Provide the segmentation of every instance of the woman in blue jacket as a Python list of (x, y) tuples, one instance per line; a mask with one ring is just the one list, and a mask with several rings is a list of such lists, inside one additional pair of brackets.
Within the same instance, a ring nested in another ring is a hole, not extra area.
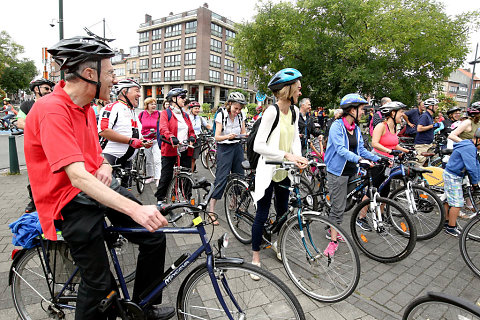
[[(342, 223), (344, 210), (346, 205), (347, 187), (349, 179), (357, 174), (358, 170), (357, 163), (362, 159), (376, 161), (380, 158), (365, 149), (361, 132), (357, 121), (363, 116), (364, 112), (363, 107), (369, 103), (357, 93), (347, 94), (342, 99), (340, 105), (343, 111), (342, 117), (333, 122), (329, 132), (327, 148), (325, 154), (325, 163), (327, 167), (327, 175), (328, 187), (332, 205), (330, 210), (329, 217), (333, 222), (339, 225)], [(326, 236), (331, 240), (324, 252), (326, 256), (333, 256), (338, 247), (338, 241), (342, 242), (345, 240), (337, 235), (336, 229), (331, 228)], [(357, 219), (357, 223), (362, 229), (371, 230), (366, 219)]]

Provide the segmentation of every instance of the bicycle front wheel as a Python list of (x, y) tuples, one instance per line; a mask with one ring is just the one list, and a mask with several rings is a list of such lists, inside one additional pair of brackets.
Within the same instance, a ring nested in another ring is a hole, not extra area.
[[(217, 283), (230, 313), (235, 320), (244, 319), (305, 319), (301, 305), (289, 288), (270, 272), (248, 263), (237, 264), (229, 262), (216, 261), (213, 278)], [(177, 298), (177, 313), (178, 319), (228, 319), (227, 314), (220, 304), (212, 284), (212, 279), (209, 274), (205, 264), (196, 269), (186, 281)], [(251, 275), (259, 277), (258, 281), (253, 280)]]
[[(191, 203), (194, 202), (194, 205), (198, 205), (200, 197), (198, 189), (193, 188), (195, 184), (193, 180), (189, 174), (181, 173), (174, 177), (169, 186), (167, 190), (166, 203), (169, 204), (179, 202), (187, 202)], [(189, 227), (193, 225), (193, 215), (190, 210), (186, 209), (178, 220), (177, 220), (172, 224), (176, 227)]]
[[(397, 203), (407, 211), (416, 228), (418, 240), (430, 239), (438, 234), (443, 228), (445, 217), (445, 210), (442, 202), (434, 192), (424, 187), (412, 185), (410, 191), (404, 186), (393, 191), (388, 197)], [(407, 195), (409, 191), (411, 194), (411, 198), (414, 203), (416, 210), (409, 212), (410, 205)], [(400, 230), (402, 226), (394, 225)], [(392, 219), (392, 223), (397, 220)]]
[(480, 277), (480, 218), (475, 218), (468, 223), (465, 227), (460, 238), (460, 251), (463, 258), (467, 265), (476, 275)]
[[(301, 232), (297, 216), (293, 216), (285, 224), (280, 235), (280, 241), (282, 261), (286, 271), (291, 280), (300, 290), (313, 299), (324, 302), (337, 302), (343, 300), (353, 293), (358, 283), (360, 275), (360, 262), (358, 254), (351, 239), (343, 229), (316, 213), (303, 212), (301, 216), (303, 233)], [(326, 236), (329, 228), (333, 228), (345, 239), (345, 243), (340, 243), (333, 257), (328, 257), (323, 254), (323, 250), (328, 246), (330, 241)]]
[[(63, 283), (54, 282), (54, 274), (47, 274), (45, 271), (46, 263), (41, 252), (41, 248), (37, 247), (29, 250), (21, 257), (16, 266), (12, 277), (11, 290), (14, 305), (20, 318), (26, 320), (44, 319), (57, 316), (59, 317), (63, 314), (64, 318), (61, 319), (73, 320), (75, 312), (75, 305), (78, 283), (74, 283), (68, 286), (63, 293), (54, 299), (49, 287), (57, 296), (64, 286)], [(47, 254), (51, 257), (52, 263), (56, 254), (56, 250), (52, 246), (47, 250)], [(59, 258), (55, 270), (60, 271), (66, 267)], [(55, 276), (68, 279), (68, 274), (58, 274)], [(53, 273), (54, 266), (48, 262)], [(50, 303), (54, 304), (54, 308), (50, 307)]]
[[(353, 239), (362, 252), (369, 257), (377, 261), (384, 263), (396, 262), (405, 259), (414, 249), (416, 242), (416, 230), (413, 223), (406, 213), (397, 203), (390, 199), (377, 197), (375, 207), (371, 208), (369, 198), (356, 206), (351, 218), (350, 226)], [(400, 225), (401, 233), (396, 227)], [(381, 222), (378, 216), (382, 217)], [(364, 217), (366, 218), (361, 220), (358, 219)]]
[(233, 178), (229, 180), (225, 189), (224, 200), (224, 205), (228, 224), (235, 237), (243, 244), (249, 244), (252, 240), (252, 227), (255, 216), (256, 210), (252, 196), (248, 188), (248, 183), (240, 178)]
[(405, 310), (402, 320), (428, 320), (430, 319), (455, 320), (459, 319), (480, 320), (480, 308), (472, 303), (456, 297), (452, 297), (445, 294), (429, 292), (427, 295), (416, 299), (409, 304)]
[(145, 186), (145, 180), (147, 179), (146, 166), (146, 157), (144, 152), (143, 151), (139, 151), (137, 155), (135, 163), (136, 165), (136, 184), (137, 190), (140, 194), (143, 193)]

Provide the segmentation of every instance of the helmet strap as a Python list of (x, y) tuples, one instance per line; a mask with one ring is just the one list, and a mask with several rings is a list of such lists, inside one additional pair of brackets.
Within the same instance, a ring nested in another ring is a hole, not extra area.
[[(41, 97), (43, 97), (43, 94), (41, 92), (40, 85), (37, 85), (36, 88), (38, 88), (38, 95)], [(35, 87), (34, 88), (35, 90)]]
[(129, 88), (126, 88), (125, 92), (123, 92), (123, 89), (121, 93), (125, 100), (125, 101), (130, 108), (133, 109), (134, 109), (134, 106), (133, 105), (126, 95), (128, 92)]
[(82, 80), (88, 83), (96, 85), (96, 91), (94, 100), (95, 99), (99, 99), (99, 94), (101, 86), (100, 78), (101, 70), (101, 60), (98, 60), (97, 63), (97, 70), (98, 80), (96, 81), (91, 80), (87, 79), (80, 75), (77, 71), (73, 72), (73, 74)]

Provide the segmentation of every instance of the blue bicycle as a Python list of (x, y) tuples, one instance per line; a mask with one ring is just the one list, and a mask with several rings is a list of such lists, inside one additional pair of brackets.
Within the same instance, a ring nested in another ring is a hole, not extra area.
[[(205, 229), (205, 224), (200, 214), (207, 215), (204, 209), (213, 190), (210, 183), (210, 191), (206, 201), (197, 207), (186, 203), (177, 203), (158, 209), (166, 216), (171, 216), (171, 223), (187, 214), (192, 216), (194, 226), (187, 228), (162, 228), (156, 231), (167, 234), (195, 234), (199, 236), (201, 244), (193, 253), (184, 253), (176, 260), (171, 268), (165, 272), (165, 276), (161, 278), (141, 295), (141, 301), (137, 303), (131, 301), (115, 249), (111, 243), (106, 242), (114, 266), (120, 289), (111, 293), (99, 306), (102, 311), (109, 310), (114, 305), (119, 318), (126, 320), (144, 319), (143, 311), (158, 294), (199, 258), (202, 254), (206, 254), (206, 262), (197, 266), (187, 275), (179, 289), (176, 306), (178, 319), (305, 319), (301, 305), (288, 287), (271, 273), (237, 258), (228, 258), (224, 256), (224, 248), (229, 244), (225, 233), (217, 242), (217, 254), (214, 253)], [(70, 257), (67, 244), (62, 241), (53, 242), (39, 238), (35, 248), (20, 250), (15, 256), (10, 271), (9, 282), (15, 307), (21, 319), (73, 319), (78, 285), (80, 279), (78, 271)], [(105, 231), (108, 235), (115, 235), (119, 233), (148, 232), (145, 228), (118, 228), (114, 226), (106, 226)], [(258, 281), (252, 280), (251, 275), (255, 275), (262, 280)]]

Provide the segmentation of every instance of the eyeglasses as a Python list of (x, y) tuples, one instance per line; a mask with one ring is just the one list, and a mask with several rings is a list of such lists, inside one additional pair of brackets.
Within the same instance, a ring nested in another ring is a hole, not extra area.
[(180, 95), (179, 97), (183, 99), (186, 99), (186, 95)]

